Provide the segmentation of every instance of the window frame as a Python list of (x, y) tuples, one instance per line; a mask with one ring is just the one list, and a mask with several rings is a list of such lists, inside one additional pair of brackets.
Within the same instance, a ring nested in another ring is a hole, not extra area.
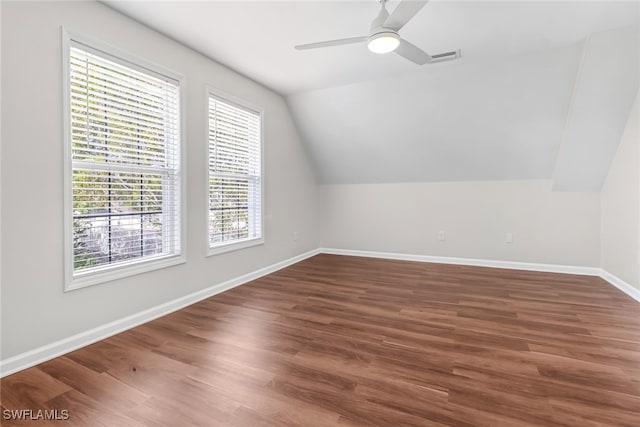
[[(187, 250), (186, 243), (186, 188), (186, 93), (184, 76), (173, 71), (117, 48), (61, 27), (62, 43), (62, 76), (64, 167), (64, 228), (64, 292), (75, 290), (172, 266), (185, 263)], [(107, 59), (135, 70), (173, 80), (178, 84), (179, 141), (177, 178), (179, 182), (176, 187), (179, 192), (177, 218), (178, 224), (176, 229), (179, 234), (179, 253), (158, 256), (151, 259), (134, 259), (125, 264), (107, 265), (97, 270), (76, 274), (74, 267), (73, 232), (73, 155), (71, 131), (70, 78), (70, 49), (73, 42), (86, 46), (88, 50), (98, 54), (104, 54)]]
[[(206, 213), (205, 217), (206, 233), (206, 249), (207, 257), (265, 244), (265, 218), (266, 214), (265, 207), (265, 149), (264, 145), (265, 117), (265, 109), (252, 103), (220, 90), (210, 85), (206, 85), (205, 96), (205, 128), (206, 154), (205, 158), (206, 176), (205, 197), (206, 203)], [(258, 114), (260, 118), (260, 137), (259, 141), (260, 157), (260, 222), (261, 232), (260, 237), (251, 238), (223, 243), (211, 247), (209, 242), (210, 200), (209, 185), (211, 178), (211, 171), (209, 167), (209, 102), (210, 96), (224, 102), (229, 103)]]

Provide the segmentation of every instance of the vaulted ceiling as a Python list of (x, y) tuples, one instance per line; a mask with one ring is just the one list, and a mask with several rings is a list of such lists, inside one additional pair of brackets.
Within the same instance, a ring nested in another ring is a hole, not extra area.
[[(396, 55), (375, 55), (361, 44), (306, 51), (293, 50), (295, 44), (365, 35), (380, 6), (375, 0), (360, 1), (106, 2), (112, 7), (285, 95), (322, 183), (343, 183), (553, 178), (555, 189), (569, 191), (597, 191), (601, 186), (638, 89), (639, 4), (635, 2), (482, 2), (430, 1), (400, 33), (403, 37), (432, 54), (461, 48), (462, 59), (420, 67)], [(398, 2), (390, 2), (387, 7), (391, 12)]]

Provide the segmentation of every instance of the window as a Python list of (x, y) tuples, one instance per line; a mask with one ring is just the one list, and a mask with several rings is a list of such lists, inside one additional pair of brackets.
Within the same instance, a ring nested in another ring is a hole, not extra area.
[(67, 36), (66, 56), (66, 86), (67, 186), (67, 290), (85, 286), (182, 262), (181, 243), (180, 92), (180, 81), (126, 60)]
[(262, 224), (262, 135), (262, 112), (258, 109), (248, 106), (243, 102), (220, 96), (210, 92), (208, 99), (208, 134), (209, 146), (208, 167), (209, 171), (208, 196), (209, 200), (208, 207), (209, 253), (212, 254), (263, 243)]

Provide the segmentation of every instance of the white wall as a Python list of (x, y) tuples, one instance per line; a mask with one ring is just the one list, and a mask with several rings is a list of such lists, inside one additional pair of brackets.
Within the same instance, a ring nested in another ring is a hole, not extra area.
[(640, 289), (640, 255), (639, 250), (640, 234), (640, 153), (639, 146), (640, 134), (639, 127), (640, 117), (639, 96), (636, 96), (634, 106), (629, 116), (625, 130), (610, 169), (602, 191), (602, 228), (601, 267), (611, 274)]
[[(332, 248), (390, 252), (435, 256), (443, 256), (595, 267), (599, 267), (600, 211), (599, 193), (560, 193), (551, 191), (551, 181), (545, 180), (525, 181), (426, 183), (329, 185), (319, 186), (323, 247)], [(437, 238), (439, 230), (446, 231), (446, 241), (440, 242)], [(510, 244), (505, 243), (505, 233), (513, 233), (514, 241)]]
[[(553, 193), (551, 180), (325, 185), (317, 187), (305, 152), (283, 99), (269, 90), (98, 3), (17, 3), (2, 1), (2, 13), (2, 84), (1, 235), (1, 359), (7, 358), (120, 318), (319, 247), (595, 267), (600, 267), (639, 287), (638, 252), (640, 205), (637, 101), (601, 198), (599, 193)], [(63, 159), (60, 25), (170, 68), (186, 76), (187, 106), (188, 262), (182, 265), (63, 294)], [(206, 170), (202, 159), (206, 154), (206, 102), (204, 88), (207, 84), (264, 107), (266, 120), (266, 245), (205, 258)], [(439, 230), (446, 231), (446, 242), (436, 240)], [(505, 243), (505, 233), (514, 233), (514, 243)], [(300, 233), (297, 242), (292, 239), (293, 231)]]
[[(1, 308), (2, 360), (7, 358), (244, 274), (318, 247), (315, 182), (301, 143), (282, 97), (181, 45), (98, 3), (73, 2), (17, 3), (2, 1), (2, 10), (2, 216), (2, 289)], [(187, 263), (177, 266), (63, 294), (63, 176), (61, 26), (111, 45), (185, 75), (187, 104)], [(206, 258), (206, 167), (203, 159), (207, 152), (206, 129), (206, 84), (265, 108), (265, 169), (266, 245)], [(294, 230), (300, 234), (297, 242), (292, 239)]]

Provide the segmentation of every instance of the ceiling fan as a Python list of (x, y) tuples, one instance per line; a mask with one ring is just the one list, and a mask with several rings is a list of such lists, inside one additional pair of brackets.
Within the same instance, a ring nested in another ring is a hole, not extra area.
[(299, 45), (294, 48), (298, 50), (303, 50), (366, 42), (369, 50), (375, 53), (381, 54), (393, 52), (419, 65), (453, 59), (460, 57), (462, 51), (458, 50), (434, 55), (429, 55), (421, 49), (400, 37), (398, 33), (426, 4), (428, 0), (402, 0), (390, 15), (385, 6), (388, 0), (378, 0), (381, 4), (381, 10), (371, 24), (368, 36), (356, 37)]

